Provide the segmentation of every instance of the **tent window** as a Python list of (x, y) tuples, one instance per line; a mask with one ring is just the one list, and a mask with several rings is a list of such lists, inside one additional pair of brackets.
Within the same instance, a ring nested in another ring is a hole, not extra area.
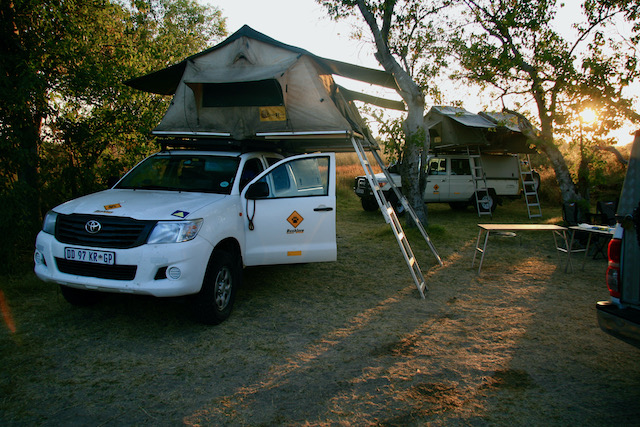
[(202, 107), (206, 108), (215, 107), (243, 107), (280, 106), (284, 105), (282, 90), (280, 85), (276, 79), (269, 79), (268, 80), (228, 83), (206, 83), (202, 85)]

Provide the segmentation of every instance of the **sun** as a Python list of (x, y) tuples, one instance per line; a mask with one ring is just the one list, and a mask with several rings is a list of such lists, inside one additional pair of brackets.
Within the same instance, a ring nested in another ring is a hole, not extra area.
[(597, 119), (597, 115), (595, 111), (594, 110), (590, 108), (586, 108), (580, 112), (580, 116), (582, 123), (589, 124), (593, 122)]

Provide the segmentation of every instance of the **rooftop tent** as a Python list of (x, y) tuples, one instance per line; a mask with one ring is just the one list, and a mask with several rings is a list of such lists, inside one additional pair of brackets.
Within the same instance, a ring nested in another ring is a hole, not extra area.
[(518, 126), (514, 116), (503, 113), (484, 113), (474, 114), (462, 108), (442, 106), (433, 106), (425, 116), (425, 124), (429, 131), (431, 139), (431, 146), (433, 150), (450, 151), (458, 151), (465, 150), (470, 147), (479, 148), (484, 152), (507, 153), (526, 153), (535, 152), (529, 146), (527, 139)]
[[(395, 88), (396, 84), (392, 76), (384, 71), (370, 69), (318, 57), (304, 50), (278, 42), (245, 25), (223, 42), (170, 67), (126, 82), (129, 86), (149, 92), (173, 96), (172, 103), (161, 122), (153, 131), (154, 135), (173, 138), (223, 138), (244, 141), (270, 141), (295, 147), (295, 151), (337, 150), (352, 148), (349, 136), (356, 134), (375, 146), (375, 141), (370, 135), (352, 100), (363, 98), (335, 84), (332, 74), (336, 74), (374, 84)], [(394, 103), (369, 96), (367, 102)], [(396, 102), (396, 109), (404, 105)]]

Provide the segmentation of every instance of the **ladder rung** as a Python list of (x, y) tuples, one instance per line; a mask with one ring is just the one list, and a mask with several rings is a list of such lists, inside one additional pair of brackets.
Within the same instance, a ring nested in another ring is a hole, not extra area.
[[(424, 277), (422, 273), (398, 218), (394, 209), (388, 202), (379, 185), (373, 184), (376, 200), (383, 214), (385, 221), (390, 224), (399, 245), (404, 258), (410, 268), (411, 274), (422, 298), (426, 298), (424, 292), (427, 288)], [(363, 146), (361, 141), (352, 137), (352, 143), (370, 183), (377, 183), (373, 169), (368, 167), (369, 163)], [(399, 197), (406, 210), (417, 225), (440, 265), (443, 265), (442, 261), (437, 253), (415, 213), (413, 209), (404, 196)], [(371, 148), (371, 152), (375, 160), (390, 181), (390, 187), (397, 190), (377, 151)]]

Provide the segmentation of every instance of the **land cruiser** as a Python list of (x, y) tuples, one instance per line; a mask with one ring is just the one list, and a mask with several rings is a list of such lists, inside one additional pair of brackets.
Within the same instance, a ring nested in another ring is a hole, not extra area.
[(608, 247), (608, 266), (606, 272), (606, 282), (610, 295), (610, 301), (599, 301), (596, 306), (598, 323), (602, 330), (640, 348), (640, 195), (640, 131), (636, 131), (626, 175), (621, 194), (617, 215), (617, 223)]
[[(470, 205), (476, 206), (475, 197), (475, 185), (472, 175), (471, 168), (476, 166), (476, 159), (465, 154), (450, 154), (446, 155), (432, 155), (428, 157), (427, 183), (423, 195), (424, 203), (449, 203), (453, 209), (463, 209)], [(489, 191), (482, 194), (479, 205), (484, 211), (494, 211), (498, 203), (504, 198), (515, 198), (520, 196), (518, 156), (514, 155), (481, 155), (482, 167), (486, 176), (486, 184)], [(360, 176), (355, 179), (354, 191), (360, 197), (363, 210), (374, 211), (379, 207), (370, 189), (366, 177)], [(397, 204), (395, 194), (387, 186), (387, 179), (383, 173), (375, 175), (383, 190), (387, 199)], [(389, 169), (390, 174), (396, 186), (401, 187), (401, 180), (397, 167), (392, 165)], [(536, 190), (539, 185), (539, 175), (534, 171), (533, 176), (536, 183)], [(397, 205), (400, 210), (402, 205)]]
[(286, 158), (274, 152), (242, 152), (174, 149), (162, 151), (143, 160), (109, 189), (70, 201), (52, 209), (45, 217), (42, 230), (37, 237), (34, 257), (36, 275), (42, 280), (59, 284), (63, 297), (72, 304), (83, 305), (95, 302), (102, 292), (141, 294), (159, 297), (190, 296), (196, 318), (205, 324), (216, 324), (226, 319), (231, 311), (243, 266), (336, 261), (335, 206), (335, 165), (333, 153), (299, 155)]

